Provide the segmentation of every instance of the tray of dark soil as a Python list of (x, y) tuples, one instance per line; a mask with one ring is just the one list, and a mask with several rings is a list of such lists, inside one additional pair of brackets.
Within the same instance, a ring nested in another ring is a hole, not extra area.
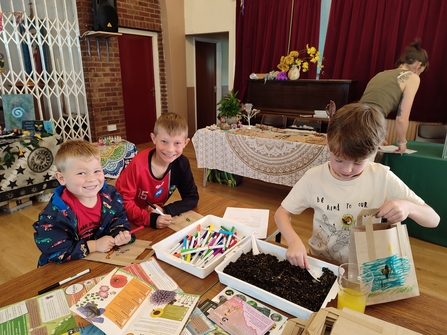
[(337, 266), (314, 258), (309, 257), (309, 264), (323, 269), (323, 273), (318, 282), (305, 270), (290, 264), (285, 258), (286, 249), (260, 240), (256, 241), (260, 254), (254, 255), (251, 251), (251, 245), (245, 246), (236, 251), (216, 268), (220, 282), (260, 300), (297, 317), (308, 319), (312, 313), (326, 306), (328, 302), (336, 297), (338, 290), (336, 279)]

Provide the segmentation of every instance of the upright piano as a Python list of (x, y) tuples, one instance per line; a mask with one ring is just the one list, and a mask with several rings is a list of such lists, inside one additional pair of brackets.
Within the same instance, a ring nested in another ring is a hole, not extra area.
[(286, 115), (288, 119), (287, 123), (290, 127), (295, 120), (321, 122), (323, 132), (327, 127), (327, 119), (321, 118), (313, 118), (314, 110), (325, 110), (326, 106), (331, 100), (335, 102), (337, 109), (346, 104), (353, 102), (355, 98), (355, 92), (356, 80), (350, 80), (321, 79), (317, 80), (311, 79), (287, 80), (269, 80), (265, 81), (261, 79), (254, 80), (250, 79), (248, 83), (247, 102), (252, 103), (254, 108), (261, 110), (255, 119), (258, 123), (264, 113)]

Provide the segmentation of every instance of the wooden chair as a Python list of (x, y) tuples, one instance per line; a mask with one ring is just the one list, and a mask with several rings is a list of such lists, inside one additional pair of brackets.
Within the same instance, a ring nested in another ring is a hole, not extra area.
[(271, 114), (263, 114), (261, 121), (261, 125), (270, 126), (277, 128), (286, 128), (287, 124), (287, 116), (283, 115)]
[(446, 138), (447, 132), (447, 125), (420, 124), (418, 124), (416, 131), (415, 141), (428, 142), (440, 143), (444, 143)]

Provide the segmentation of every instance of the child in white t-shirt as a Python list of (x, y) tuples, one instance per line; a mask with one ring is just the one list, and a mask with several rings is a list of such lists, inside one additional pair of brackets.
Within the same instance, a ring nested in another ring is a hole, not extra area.
[(332, 262), (343, 263), (348, 261), (350, 234), (350, 229), (354, 224), (360, 211), (366, 208), (380, 208), (375, 218), (395, 222), (404, 221), (408, 216), (423, 227), (436, 227), (440, 220), (439, 215), (399, 179), (388, 167), (371, 161), (370, 157), (375, 154), (386, 135), (386, 123), (383, 113), (371, 106), (358, 103), (354, 103), (341, 107), (330, 120), (327, 133), (327, 143), (330, 153), (330, 161), (307, 171), (303, 177), (297, 182), (275, 213), (275, 221), (288, 246), (286, 256), (290, 263), (305, 268), (309, 268), (306, 248), (303, 242), (294, 230), (291, 223), (291, 215), (301, 213), (306, 209), (311, 207), (314, 211), (312, 236), (309, 240), (309, 250), (312, 255), (325, 258)]

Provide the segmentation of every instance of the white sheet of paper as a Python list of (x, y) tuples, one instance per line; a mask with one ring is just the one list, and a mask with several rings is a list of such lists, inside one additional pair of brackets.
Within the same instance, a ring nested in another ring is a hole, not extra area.
[(225, 212), (223, 218), (238, 224), (240, 224), (250, 228), (254, 230), (254, 236), (257, 238), (266, 238), (269, 218), (269, 209), (251, 209), (245, 208), (227, 207)]
[[(380, 151), (386, 153), (392, 153), (398, 149), (398, 147), (394, 145), (389, 145), (387, 146), (380, 146), (378, 151)], [(416, 152), (416, 150), (406, 149), (407, 150), (403, 153), (409, 154), (413, 154), (412, 153)]]

